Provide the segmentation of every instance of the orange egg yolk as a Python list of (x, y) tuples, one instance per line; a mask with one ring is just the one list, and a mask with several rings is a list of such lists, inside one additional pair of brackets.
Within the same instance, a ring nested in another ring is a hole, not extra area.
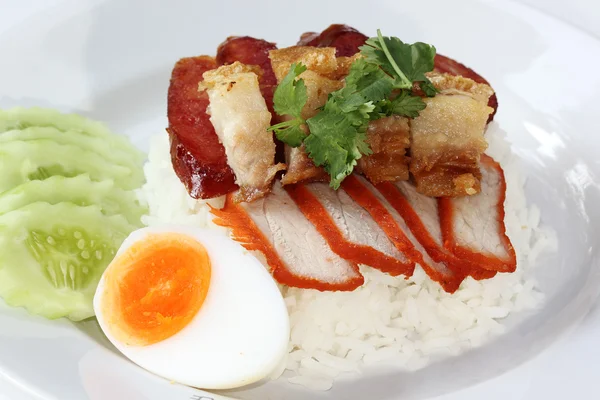
[(162, 341), (176, 334), (189, 324), (200, 309), (206, 297), (209, 287), (211, 275), (210, 259), (204, 246), (194, 239), (184, 234), (172, 233), (149, 234), (114, 259), (105, 275), (104, 295), (101, 307), (107, 327), (118, 340), (126, 344), (144, 346)]

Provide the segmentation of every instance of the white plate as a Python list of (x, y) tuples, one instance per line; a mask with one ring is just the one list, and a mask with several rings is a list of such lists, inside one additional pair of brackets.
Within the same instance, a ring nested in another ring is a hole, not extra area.
[[(559, 231), (560, 253), (543, 258), (535, 272), (548, 298), (542, 310), (514, 319), (512, 331), (485, 347), (410, 374), (367, 373), (358, 381), (335, 384), (334, 389), (318, 398), (418, 399), (451, 392), (494, 377), (535, 356), (584, 316), (600, 289), (599, 236), (591, 227), (600, 222), (599, 166), (595, 152), (598, 145), (595, 96), (600, 90), (600, 77), (592, 71), (600, 62), (600, 43), (591, 37), (525, 7), (507, 2), (430, 0), (424, 8), (420, 2), (363, 2), (308, 0), (298, 3), (274, 2), (270, 4), (245, 1), (209, 2), (136, 1), (64, 2), (0, 36), (0, 108), (21, 105), (54, 106), (66, 111), (75, 111), (107, 122), (114, 129), (128, 134), (144, 149), (147, 137), (165, 128), (166, 92), (172, 64), (181, 57), (214, 52), (218, 43), (231, 33), (263, 37), (283, 45), (293, 44), (301, 32), (322, 29), (332, 22), (345, 22), (369, 34), (377, 28), (410, 42), (420, 40), (435, 44), (439, 51), (469, 65), (489, 79), (498, 93), (500, 107), (496, 120), (515, 145), (513, 150), (523, 158), (530, 179), (526, 189), (529, 201), (540, 205), (545, 221)], [(111, 348), (93, 321), (75, 325), (65, 321), (46, 321), (0, 305), (0, 374), (32, 395), (50, 399), (187, 399), (203, 397), (200, 391), (168, 383), (130, 364)], [(276, 386), (266, 389), (270, 398), (301, 399), (308, 395), (296, 386)], [(267, 397), (259, 387), (249, 396), (258, 399)], [(216, 395), (203, 394), (209, 398), (221, 398)]]

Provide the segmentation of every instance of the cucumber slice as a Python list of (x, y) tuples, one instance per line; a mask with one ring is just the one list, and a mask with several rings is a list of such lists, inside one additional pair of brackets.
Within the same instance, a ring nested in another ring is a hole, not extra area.
[(52, 204), (56, 204), (64, 202), (70, 202), (80, 206), (96, 205), (100, 207), (103, 214), (110, 216), (115, 215), (123, 215), (129, 223), (137, 227), (142, 227), (141, 216), (147, 213), (147, 208), (141, 205), (133, 191), (125, 191), (116, 187), (111, 180), (96, 182), (92, 181), (87, 174), (74, 177), (52, 176), (45, 180), (35, 180), (24, 183), (17, 187), (0, 194), (0, 215), (10, 212), (35, 202), (46, 202)]
[(104, 124), (75, 114), (64, 114), (56, 110), (36, 107), (28, 108), (17, 107), (6, 110), (0, 110), (0, 132), (4, 132), (12, 130), (20, 130), (32, 127), (53, 127), (63, 132), (70, 131), (77, 131), (88, 136), (97, 137), (107, 141), (113, 147), (121, 149), (130, 154), (135, 163), (142, 163), (145, 158), (144, 154), (130, 143), (129, 139), (125, 136), (113, 134)]
[(138, 152), (124, 149), (110, 144), (105, 138), (90, 136), (75, 130), (66, 131), (62, 131), (54, 127), (31, 127), (21, 130), (11, 130), (0, 134), (0, 146), (13, 141), (27, 141), (43, 139), (46, 140), (51, 140), (59, 144), (69, 144), (77, 146), (81, 149), (97, 153), (108, 161), (131, 168), (142, 168), (142, 163), (138, 156)]
[(70, 203), (62, 203), (54, 205), (38, 202), (0, 216), (0, 296), (11, 306), (24, 307), (31, 313), (53, 319), (65, 316), (75, 321), (81, 320), (94, 315), (92, 300), (101, 275), (116, 253), (122, 242), (134, 228), (121, 216), (104, 216), (98, 206), (81, 207)]
[(97, 181), (112, 179), (118, 187), (128, 190), (139, 188), (144, 181), (143, 171), (140, 167), (132, 169), (124, 166), (120, 166), (109, 162), (94, 152), (86, 151), (76, 146), (70, 145), (61, 145), (49, 140), (33, 140), (29, 141), (16, 141), (4, 143), (0, 146), (0, 171), (2, 171), (2, 178), (0, 182), (0, 193), (32, 180), (42, 180), (51, 176), (60, 175), (67, 177), (73, 177), (87, 172), (92, 180)]

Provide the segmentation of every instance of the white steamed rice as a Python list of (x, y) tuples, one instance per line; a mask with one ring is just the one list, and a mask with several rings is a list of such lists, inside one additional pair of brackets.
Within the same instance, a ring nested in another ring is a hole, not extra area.
[[(337, 376), (359, 371), (362, 366), (383, 362), (401, 368), (413, 370), (425, 367), (431, 359), (446, 355), (454, 355), (472, 347), (479, 346), (506, 329), (501, 321), (511, 313), (538, 307), (544, 298), (530, 272), (539, 253), (555, 246), (555, 236), (549, 229), (540, 227), (540, 210), (535, 206), (527, 206), (524, 190), (524, 178), (520, 175), (518, 161), (511, 153), (509, 145), (500, 131), (488, 138), (489, 148), (487, 152), (503, 165), (507, 183), (507, 193), (505, 206), (507, 230), (518, 256), (517, 272), (510, 274), (498, 274), (494, 279), (479, 281), (467, 277), (458, 291), (451, 295), (445, 292), (418, 267), (411, 278), (393, 277), (367, 267), (361, 269), (365, 277), (365, 285), (352, 292), (330, 292), (280, 287), (290, 314), (291, 330), (289, 356), (271, 378), (279, 378), (317, 390), (328, 390)], [(152, 139), (148, 162), (144, 169), (147, 182), (140, 192), (141, 197), (148, 202), (150, 213), (144, 220), (147, 225), (180, 224), (226, 230), (211, 223), (211, 215), (205, 202), (191, 199), (172, 169), (167, 134), (162, 134)], [(213, 205), (220, 206), (222, 199), (210, 201)]]

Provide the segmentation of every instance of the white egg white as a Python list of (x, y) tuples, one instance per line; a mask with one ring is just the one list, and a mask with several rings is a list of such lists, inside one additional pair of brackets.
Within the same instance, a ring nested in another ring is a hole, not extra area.
[(207, 250), (211, 263), (211, 280), (207, 296), (199, 312), (185, 328), (166, 340), (148, 346), (131, 346), (118, 341), (113, 337), (104, 317), (100, 306), (106, 289), (104, 277), (100, 281), (94, 300), (94, 307), (99, 324), (111, 343), (128, 358), (140, 366), (164, 378), (192, 386), (208, 389), (225, 389), (243, 386), (263, 379), (275, 368), (287, 352), (289, 337), (289, 317), (281, 294), (274, 280), (259, 261), (242, 247), (221, 233), (209, 230), (177, 226), (160, 226), (140, 229), (132, 233), (124, 242), (117, 255), (129, 248), (132, 244), (144, 239), (148, 234), (169, 232), (185, 234), (198, 240)]

